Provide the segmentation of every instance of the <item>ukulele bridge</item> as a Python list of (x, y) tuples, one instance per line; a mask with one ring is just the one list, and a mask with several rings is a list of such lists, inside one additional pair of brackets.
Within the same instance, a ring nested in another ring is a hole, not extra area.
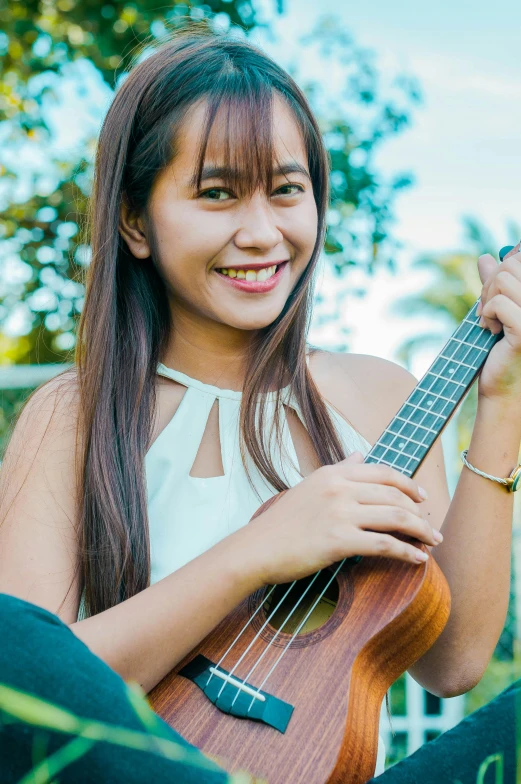
[(234, 678), (227, 675), (223, 672), (219, 670), (214, 667), (210, 667), (209, 669), (211, 673), (241, 690), (248, 694), (250, 694), (254, 699), (258, 699), (265, 702), (265, 697), (259, 692), (254, 690), (248, 686), (239, 681)]
[(259, 721), (284, 733), (289, 723), (294, 707), (266, 692), (258, 690), (253, 686), (229, 675), (227, 671), (221, 668), (217, 668), (215, 664), (204, 656), (200, 654), (179, 671), (179, 675), (190, 680), (198, 686), (209, 700), (220, 710), (225, 713), (239, 718)]

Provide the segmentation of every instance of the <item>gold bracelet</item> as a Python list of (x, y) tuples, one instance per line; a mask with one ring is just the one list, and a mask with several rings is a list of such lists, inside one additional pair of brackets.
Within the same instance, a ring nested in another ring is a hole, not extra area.
[(460, 455), (462, 460), (466, 467), (475, 473), (483, 477), (504, 485), (509, 492), (515, 492), (518, 488), (521, 477), (521, 464), (518, 464), (507, 478), (503, 478), (492, 476), (476, 468), (468, 462), (467, 457), (468, 450), (463, 450)]

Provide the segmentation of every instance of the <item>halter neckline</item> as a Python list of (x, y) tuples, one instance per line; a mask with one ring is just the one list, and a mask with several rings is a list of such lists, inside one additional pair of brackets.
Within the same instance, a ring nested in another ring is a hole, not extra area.
[[(182, 372), (169, 367), (159, 362), (157, 368), (157, 374), (168, 377), (187, 387), (193, 387), (207, 394), (217, 397), (239, 400), (242, 398), (242, 391), (225, 389), (205, 383), (197, 379), (193, 378)], [(268, 399), (275, 400), (277, 394), (276, 390), (265, 393)], [(286, 394), (290, 389), (290, 383), (279, 390), (280, 394)]]

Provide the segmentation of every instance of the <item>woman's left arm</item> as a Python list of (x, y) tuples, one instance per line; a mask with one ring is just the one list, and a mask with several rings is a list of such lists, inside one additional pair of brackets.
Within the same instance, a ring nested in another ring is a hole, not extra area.
[[(494, 650), (503, 627), (508, 606), (510, 577), (513, 504), (513, 494), (500, 484), (481, 477), (464, 467), (443, 524), (444, 541), (432, 551), (450, 586), (452, 603), (449, 621), (436, 643), (409, 671), (426, 688), (443, 696), (453, 696), (469, 690), (480, 680)], [(486, 361), (478, 382), (478, 409), (467, 457), (469, 463), (492, 476), (507, 477), (517, 464), (521, 437), (521, 253), (513, 252), (500, 266), (491, 255), (481, 256), (478, 263), (483, 287), (481, 298), (482, 325), (495, 333), (504, 330), (504, 337), (495, 345)]]
[[(451, 502), (448, 491), (441, 442), (439, 438), (414, 478), (428, 491), (429, 499), (421, 504), (423, 514), (432, 526), (442, 530), (444, 541), (430, 551), (449, 582), (452, 600), (450, 617), (444, 630), (434, 645), (409, 671), (420, 684), (433, 693), (445, 697), (461, 694), (472, 688), (482, 677), (502, 631), (508, 607), (510, 580), (513, 496), (504, 486), (479, 476), (464, 467)], [(503, 327), (505, 335), (493, 348), (481, 373), (478, 386), (479, 404), (468, 454), (468, 462), (490, 475), (506, 478), (517, 464), (521, 435), (521, 253), (517, 252), (500, 265), (489, 255), (480, 257), (478, 264), (483, 287), (481, 298), (486, 327), (497, 333)], [(373, 444), (416, 385), (416, 379), (399, 365), (371, 356), (322, 352), (317, 357), (314, 376), (325, 397)]]

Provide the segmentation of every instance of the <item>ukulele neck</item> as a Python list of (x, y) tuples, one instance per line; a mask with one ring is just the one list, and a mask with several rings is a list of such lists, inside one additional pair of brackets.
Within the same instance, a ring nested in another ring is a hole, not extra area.
[(365, 462), (386, 464), (411, 477), (415, 474), (429, 450), (474, 382), (494, 344), (502, 337), (502, 333), (493, 334), (479, 326), (479, 318), (476, 314), (479, 299), (451, 337), (366, 457)]

